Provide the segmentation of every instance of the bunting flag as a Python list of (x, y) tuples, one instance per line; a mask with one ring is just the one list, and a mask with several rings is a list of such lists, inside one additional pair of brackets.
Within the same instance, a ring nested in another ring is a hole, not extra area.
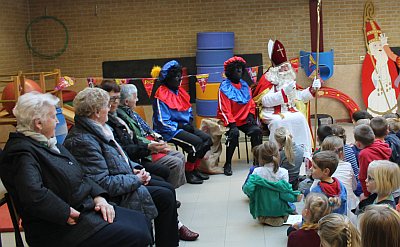
[(258, 70), (258, 66), (254, 67), (250, 67), (246, 68), (253, 82), (256, 83), (257, 79)]
[(150, 98), (153, 88), (156, 78), (142, 78), (142, 82), (145, 89), (147, 93), (149, 98)]
[(292, 68), (296, 71), (294, 72), (298, 73), (299, 62), (299, 58), (297, 57), (298, 58), (294, 58), (290, 59), (290, 61)]
[(200, 85), (201, 88), (203, 92), (204, 93), (207, 83), (209, 76), (209, 74), (199, 74), (201, 75), (196, 75), (197, 80)]
[(129, 83), (129, 80), (131, 79), (115, 79), (115, 81), (118, 85), (125, 84)]
[(64, 77), (61, 77), (58, 83), (54, 89), (55, 90), (61, 90), (70, 86), (74, 85), (74, 79), (70, 78), (72, 77), (66, 76), (62, 76)]

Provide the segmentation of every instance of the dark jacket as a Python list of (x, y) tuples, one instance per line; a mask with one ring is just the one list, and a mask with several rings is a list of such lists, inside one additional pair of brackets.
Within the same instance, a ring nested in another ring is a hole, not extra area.
[(139, 164), (132, 162), (128, 159), (129, 165), (125, 160), (118, 150), (117, 144), (112, 140), (106, 137), (100, 127), (91, 122), (91, 120), (85, 117), (74, 116), (75, 125), (68, 134), (64, 142), (64, 146), (74, 155), (81, 165), (85, 173), (109, 193), (111, 201), (116, 203), (120, 206), (141, 211), (150, 219), (157, 217), (157, 210), (147, 189), (142, 184), (140, 180), (132, 171)]
[[(0, 158), (0, 174), (4, 185), (14, 200), (17, 211), (21, 217), (27, 242), (31, 246), (75, 246), (108, 224), (94, 210), (94, 203), (93, 198), (100, 195), (105, 196), (107, 192), (89, 178), (84, 176), (79, 164), (69, 152), (63, 147), (59, 145), (60, 154), (34, 140), (19, 133), (10, 133), (9, 139)], [(79, 222), (73, 226), (66, 224), (70, 213), (70, 206), (81, 212)]]
[(391, 148), (392, 152), (391, 156), (389, 160), (400, 165), (400, 140), (396, 135), (395, 133), (391, 132), (385, 137), (385, 142), (388, 143), (390, 148)]
[(132, 138), (129, 134), (125, 126), (119, 122), (117, 118), (111, 114), (108, 114), (108, 121), (107, 123), (112, 129), (115, 139), (122, 147), (132, 161), (139, 163), (142, 158), (144, 162), (145, 161), (152, 161), (146, 157), (152, 153), (148, 148), (148, 144), (143, 142), (137, 138), (135, 133)]

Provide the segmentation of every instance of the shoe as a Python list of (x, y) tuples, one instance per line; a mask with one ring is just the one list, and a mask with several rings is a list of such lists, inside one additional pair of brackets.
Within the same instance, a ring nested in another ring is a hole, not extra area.
[(224, 173), (226, 176), (230, 176), (232, 175), (232, 171), (231, 164), (225, 164), (224, 167)]
[(179, 236), (180, 240), (189, 241), (195, 241), (199, 236), (199, 234), (195, 232), (192, 231), (185, 226), (183, 225), (179, 230)]
[(187, 183), (194, 184), (202, 184), (203, 182), (204, 181), (194, 175), (192, 170), (191, 172), (190, 172), (185, 172), (185, 176), (186, 176)]
[(195, 176), (200, 179), (203, 180), (208, 180), (209, 178), (209, 176), (200, 172), (199, 170), (195, 169), (193, 172), (194, 176)]
[(176, 207), (177, 209), (180, 208), (181, 204), (181, 202), (177, 200), (176, 201)]

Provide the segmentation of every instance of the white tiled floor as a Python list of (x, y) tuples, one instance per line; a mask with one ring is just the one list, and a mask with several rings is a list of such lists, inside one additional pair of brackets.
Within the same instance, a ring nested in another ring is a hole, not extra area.
[[(200, 233), (200, 237), (197, 241), (191, 242), (180, 241), (180, 246), (203, 246), (222, 247), (226, 246), (233, 247), (239, 247), (247, 246), (258, 247), (267, 246), (271, 247), (286, 246), (287, 239), (286, 234), (287, 226), (277, 227), (264, 226), (260, 224), (250, 215), (247, 196), (241, 190), (242, 185), (247, 175), (250, 165), (245, 162), (245, 148), (241, 146), (242, 160), (235, 160), (233, 166), (233, 175), (229, 177), (224, 175), (213, 175), (201, 185), (196, 185), (186, 184), (177, 190), (177, 199), (183, 203), (178, 211), (180, 220), (191, 229)], [(221, 160), (220, 165), (224, 165)]]

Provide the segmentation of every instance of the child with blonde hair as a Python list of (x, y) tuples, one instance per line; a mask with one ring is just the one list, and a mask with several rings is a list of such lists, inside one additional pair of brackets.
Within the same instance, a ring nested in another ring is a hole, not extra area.
[(284, 168), (288, 170), (289, 176), (289, 183), (292, 184), (293, 189), (297, 189), (298, 187), (300, 168), (302, 164), (303, 160), (304, 149), (299, 145), (294, 142), (291, 133), (284, 127), (280, 127), (275, 130), (274, 136), (279, 148), (280, 156), (280, 161), (279, 165)]
[(359, 224), (360, 228), (361, 236), (361, 242), (363, 247), (400, 247), (400, 216), (398, 212), (391, 208), (385, 205), (371, 205), (366, 208), (365, 212), (361, 215)]
[(361, 242), (360, 235), (356, 227), (352, 224), (350, 220), (347, 216), (333, 213), (323, 217), (319, 221), (318, 234), (320, 238), (321, 242), (321, 246), (326, 247), (360, 247)]
[[(359, 202), (358, 198), (353, 192), (357, 187), (357, 181), (354, 172), (350, 163), (343, 161), (344, 157), (344, 149), (343, 140), (336, 136), (330, 136), (325, 138), (321, 146), (321, 151), (333, 151), (337, 154), (339, 158), (339, 162), (337, 167), (332, 176), (336, 178), (343, 184), (346, 189), (347, 194), (347, 198), (348, 214), (351, 210), (356, 208)], [(316, 179), (311, 187), (311, 191), (320, 181)]]
[(400, 169), (398, 165), (392, 162), (386, 160), (372, 161), (368, 167), (366, 183), (367, 190), (371, 193), (376, 193), (377, 196), (373, 204), (386, 204), (393, 208), (396, 208), (396, 201), (392, 194), (392, 193), (400, 188)]
[(302, 195), (297, 191), (293, 191), (291, 184), (288, 183), (289, 178), (287, 170), (279, 167), (279, 154), (277, 145), (275, 143), (267, 141), (253, 149), (254, 158), (258, 161), (260, 166), (255, 168), (242, 188), (244, 193), (250, 198), (250, 212), (254, 218), (258, 218), (259, 222), (273, 226), (281, 226), (287, 219), (288, 215), (294, 212), (294, 209), (290, 207), (289, 202), (294, 202), (302, 200)]
[(292, 226), (295, 230), (290, 233), (288, 237), (287, 247), (320, 247), (320, 238), (317, 233), (318, 225), (319, 220), (326, 215), (330, 214), (333, 208), (337, 204), (332, 200), (330, 201), (327, 196), (321, 193), (310, 193), (306, 196), (304, 207), (302, 211), (302, 216), (304, 221), (300, 227), (300, 222)]

